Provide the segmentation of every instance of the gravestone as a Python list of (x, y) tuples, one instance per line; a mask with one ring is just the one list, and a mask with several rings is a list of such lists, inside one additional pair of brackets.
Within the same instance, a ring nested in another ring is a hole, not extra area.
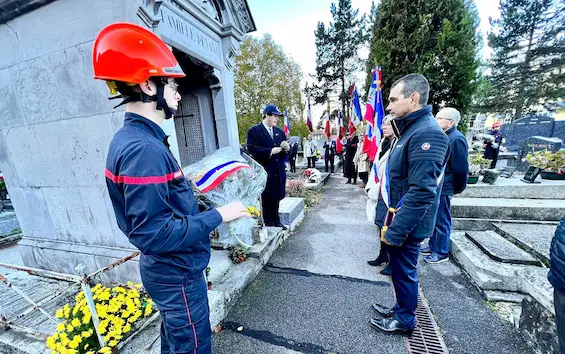
[(523, 141), (519, 151), (519, 161), (517, 169), (521, 171), (525, 171), (530, 165), (524, 160), (528, 153), (547, 150), (554, 152), (558, 151), (562, 147), (563, 141), (558, 138), (551, 138), (540, 136), (531, 136)]
[(548, 137), (553, 137), (554, 132), (555, 122), (553, 118), (546, 116), (528, 116), (515, 121), (512, 123), (503, 126), (502, 133), (506, 140), (505, 146), (511, 151), (518, 151), (522, 146), (524, 141), (533, 136)]

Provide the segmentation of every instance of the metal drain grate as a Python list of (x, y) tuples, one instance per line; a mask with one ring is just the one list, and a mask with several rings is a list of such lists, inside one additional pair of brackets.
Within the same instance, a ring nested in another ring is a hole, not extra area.
[(406, 339), (406, 346), (408, 354), (449, 354), (448, 350), (439, 331), (439, 329), (435, 321), (427, 304), (424, 300), (421, 291), (419, 291), (418, 298), (418, 302), (416, 310), (417, 326), (410, 338)]

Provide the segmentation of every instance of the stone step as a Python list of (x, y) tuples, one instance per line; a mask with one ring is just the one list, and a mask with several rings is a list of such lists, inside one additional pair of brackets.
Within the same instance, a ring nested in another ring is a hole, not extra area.
[(551, 313), (555, 316), (555, 311), (553, 305), (553, 289), (547, 278), (548, 268), (529, 265), (513, 264), (499, 262), (490, 258), (466, 236), (465, 232), (457, 231), (451, 232), (451, 253), (453, 257), (459, 264), (464, 269), (479, 288), (484, 291), (489, 290), (507, 292), (514, 292), (526, 294), (532, 297)]
[(467, 231), (466, 234), (467, 238), (472, 242), (490, 258), (496, 261), (504, 263), (528, 265), (540, 266), (541, 264), (538, 260), (531, 255), (495, 232), (490, 230), (488, 231)]
[(548, 226), (555, 228), (557, 227), (558, 223), (557, 221), (547, 221), (525, 220), (496, 220), (485, 218), (486, 219), (478, 218), (452, 218), (452, 226), (453, 230), (477, 231), (492, 230), (496, 230), (493, 224), (496, 223), (510, 223), (522, 225), (538, 225), (543, 227)]
[(550, 259), (550, 246), (557, 226), (554, 224), (537, 224), (525, 223), (503, 222), (493, 222), (493, 224), (495, 231), (519, 247), (533, 255), (545, 265), (549, 267)]
[(478, 198), (469, 198), (457, 197), (452, 199), (452, 217), (457, 218), (473, 218), (486, 219), (493, 218), (505, 220), (526, 220), (549, 221), (559, 221), (565, 214), (565, 200), (518, 199)]
[(499, 177), (494, 185), (479, 182), (476, 184), (468, 185), (466, 189), (460, 196), (466, 198), (492, 198), (515, 199), (554, 199), (561, 200), (565, 199), (565, 181), (554, 181), (544, 180), (539, 184), (529, 184), (522, 182), (517, 178), (512, 178), (508, 179)]

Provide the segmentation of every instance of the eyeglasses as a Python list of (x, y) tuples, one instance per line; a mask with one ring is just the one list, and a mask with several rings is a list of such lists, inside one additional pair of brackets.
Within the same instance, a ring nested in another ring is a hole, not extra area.
[(178, 89), (179, 85), (176, 83), (174, 82), (170, 83), (169, 81), (168, 86), (172, 89), (174, 94), (178, 93)]

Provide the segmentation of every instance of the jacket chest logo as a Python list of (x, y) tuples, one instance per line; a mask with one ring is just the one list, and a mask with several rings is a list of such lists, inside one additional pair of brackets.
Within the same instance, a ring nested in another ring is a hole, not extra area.
[(431, 146), (430, 143), (426, 142), (424, 143), (423, 143), (421, 147), (422, 149), (422, 150), (426, 151), (430, 149)]

